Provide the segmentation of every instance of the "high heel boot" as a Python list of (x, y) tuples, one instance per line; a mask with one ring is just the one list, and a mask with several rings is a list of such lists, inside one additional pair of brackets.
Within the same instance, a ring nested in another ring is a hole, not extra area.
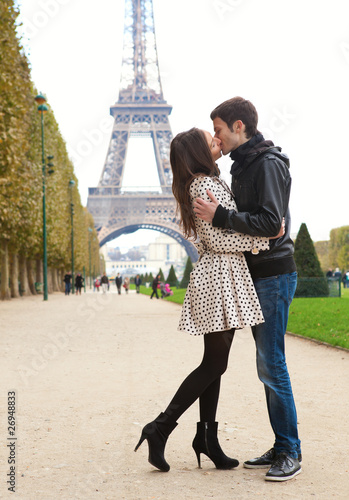
[(160, 470), (166, 472), (170, 470), (170, 466), (166, 461), (164, 457), (164, 451), (167, 440), (170, 434), (178, 424), (170, 420), (167, 414), (161, 413), (155, 420), (149, 423), (143, 428), (140, 439), (134, 451), (137, 451), (141, 444), (146, 439), (148, 443), (149, 452), (148, 459), (149, 463)]
[(202, 453), (208, 456), (214, 463), (217, 469), (231, 469), (238, 466), (239, 464), (238, 460), (229, 457), (225, 455), (220, 446), (217, 435), (218, 423), (216, 422), (197, 422), (197, 432), (194, 438), (192, 445), (197, 457), (198, 463), (198, 467), (201, 468), (200, 454)]

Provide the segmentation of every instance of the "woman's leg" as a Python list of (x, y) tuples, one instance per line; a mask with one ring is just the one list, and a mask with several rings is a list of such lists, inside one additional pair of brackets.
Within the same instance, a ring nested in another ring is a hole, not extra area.
[[(201, 395), (199, 399), (200, 417), (200, 422), (214, 422), (216, 418), (216, 412), (218, 404), (220, 390), (221, 376), (213, 381), (206, 389)], [(234, 337), (235, 330), (228, 331), (222, 332), (222, 339), (226, 345), (228, 350), (228, 356), (232, 341)]]
[(209, 385), (205, 391), (202, 394), (199, 399), (200, 422), (214, 422), (216, 419), (216, 414), (218, 403), (220, 391), (221, 377), (219, 377)]
[[(201, 364), (184, 380), (164, 413), (160, 414), (156, 419), (145, 426), (142, 431), (141, 437), (135, 449), (135, 452), (146, 438), (148, 443), (149, 451), (148, 461), (162, 471), (167, 471), (171, 468), (166, 461), (164, 455), (165, 446), (169, 435), (177, 425), (176, 421), (192, 404), (198, 397), (203, 396), (202, 407), (209, 409), (207, 414), (204, 409), (205, 418), (215, 415), (219, 395), (220, 379), (227, 367), (229, 353), (234, 334), (234, 330), (204, 335), (204, 355)], [(194, 438), (193, 447), (200, 463), (200, 453), (205, 453), (215, 464), (217, 468), (230, 469), (237, 466), (239, 462), (224, 455), (219, 445), (217, 437), (217, 423), (213, 421), (214, 429), (211, 422), (204, 422), (205, 429), (201, 429)], [(203, 444), (201, 437), (202, 431), (206, 432)], [(210, 452), (207, 448), (209, 442)]]
[(212, 421), (212, 415), (215, 415), (218, 402), (220, 385), (220, 377), (226, 371), (231, 344), (234, 336), (234, 330), (204, 335), (204, 353), (202, 362), (183, 382), (177, 391), (164, 413), (175, 422), (200, 396), (200, 411), (201, 417), (208, 421)]

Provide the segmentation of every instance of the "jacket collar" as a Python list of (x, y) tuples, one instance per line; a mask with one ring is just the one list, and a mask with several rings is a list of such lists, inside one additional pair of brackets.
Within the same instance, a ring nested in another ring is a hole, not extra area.
[(281, 148), (274, 146), (273, 142), (269, 140), (265, 140), (262, 134), (258, 132), (255, 136), (254, 136), (248, 141), (240, 146), (235, 150), (230, 153), (230, 158), (235, 161), (232, 165), (230, 173), (235, 176), (239, 175), (243, 168), (250, 164), (256, 157), (270, 149), (276, 150), (274, 151), (277, 152), (281, 151)]

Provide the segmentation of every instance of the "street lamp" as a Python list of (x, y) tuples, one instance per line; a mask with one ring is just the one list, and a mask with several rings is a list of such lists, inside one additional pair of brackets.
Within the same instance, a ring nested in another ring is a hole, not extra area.
[(75, 276), (74, 269), (74, 229), (73, 220), (74, 212), (73, 195), (72, 191), (74, 184), (75, 186), (75, 181), (70, 179), (69, 183), (70, 193), (70, 198), (71, 204), (70, 202), (71, 212), (71, 257), (72, 265), (71, 263), (72, 273), (72, 293), (73, 295), (75, 291), (75, 287), (74, 274)]
[(49, 108), (45, 105), (46, 99), (41, 93), (34, 98), (38, 105), (38, 110), (41, 115), (41, 125), (42, 147), (42, 178), (43, 200), (43, 299), (48, 301), (47, 269), (47, 243), (46, 220), (46, 168), (45, 164), (44, 141), (44, 114)]
[(89, 232), (89, 283), (90, 281), (89, 287), (91, 290), (91, 240), (92, 230), (89, 226), (88, 230)]

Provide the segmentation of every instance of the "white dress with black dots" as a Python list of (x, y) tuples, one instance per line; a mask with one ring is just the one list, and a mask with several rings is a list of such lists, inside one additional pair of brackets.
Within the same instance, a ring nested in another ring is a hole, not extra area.
[[(188, 332), (193, 335), (199, 335), (247, 327), (265, 322), (259, 302), (248, 268), (243, 252), (255, 249), (261, 251), (269, 249), (269, 238), (256, 237), (234, 232), (229, 229), (215, 228), (209, 223), (195, 216), (196, 230), (199, 241), (196, 245), (199, 253), (199, 259), (192, 272), (184, 301), (178, 330)], [(216, 178), (206, 177), (198, 177), (191, 183), (190, 192), (192, 202), (198, 197), (210, 201), (206, 189), (210, 190), (224, 208), (237, 210), (236, 204), (229, 189), (223, 182)]]

